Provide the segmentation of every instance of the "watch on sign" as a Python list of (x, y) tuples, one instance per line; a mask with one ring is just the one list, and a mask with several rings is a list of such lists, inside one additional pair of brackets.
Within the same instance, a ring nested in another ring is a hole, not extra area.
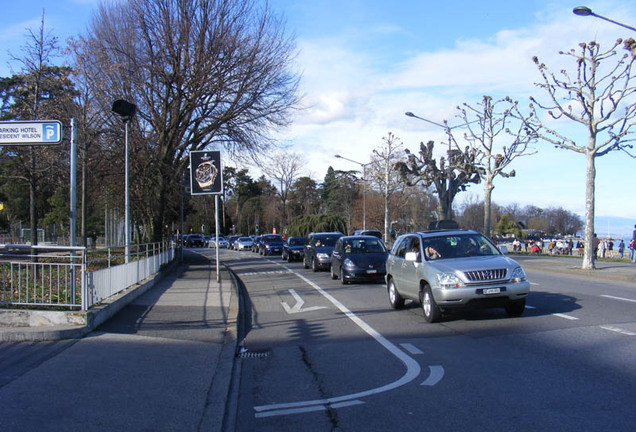
[(207, 188), (212, 186), (218, 174), (218, 170), (213, 161), (209, 160), (205, 160), (196, 167), (195, 172), (195, 178), (200, 188)]

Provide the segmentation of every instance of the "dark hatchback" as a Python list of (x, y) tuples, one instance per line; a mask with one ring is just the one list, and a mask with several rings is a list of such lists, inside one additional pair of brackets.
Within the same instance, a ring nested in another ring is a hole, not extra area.
[(331, 264), (331, 254), (338, 239), (344, 235), (339, 232), (319, 232), (317, 233), (311, 233), (308, 237), (308, 241), (304, 248), (303, 267), (306, 269), (311, 267), (314, 272), (324, 269), (326, 270), (330, 268)]
[(302, 260), (304, 256), (304, 247), (307, 242), (307, 237), (289, 237), (283, 245), (282, 252), (282, 260), (286, 260), (290, 261), (297, 260)]
[(386, 274), (386, 261), (388, 252), (382, 240), (374, 236), (368, 235), (362, 236), (349, 236), (341, 237), (336, 244), (332, 253), (331, 260), (331, 275), (332, 279), (340, 279), (343, 285), (355, 281), (383, 282)]
[(284, 241), (281, 235), (277, 234), (266, 234), (261, 236), (259, 246), (259, 254), (267, 256), (267, 255), (280, 254), (282, 253), (282, 250)]

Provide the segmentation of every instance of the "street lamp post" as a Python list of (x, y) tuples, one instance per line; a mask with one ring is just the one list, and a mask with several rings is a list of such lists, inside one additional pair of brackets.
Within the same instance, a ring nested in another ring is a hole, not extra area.
[(130, 259), (130, 212), (129, 189), (129, 156), (128, 133), (128, 124), (130, 121), (136, 110), (136, 105), (133, 104), (124, 100), (117, 100), (113, 102), (112, 111), (121, 116), (125, 126), (125, 241), (125, 262), (128, 263)]
[(369, 163), (364, 164), (360, 162), (344, 157), (338, 154), (337, 153), (334, 157), (346, 160), (359, 165), (362, 166), (363, 172), (362, 171), (363, 177), (363, 230), (366, 230), (366, 167)]
[(593, 16), (623, 27), (636, 32), (636, 28), (633, 27), (594, 13), (589, 7), (583, 6), (578, 6), (573, 9), (573, 14), (580, 16)]

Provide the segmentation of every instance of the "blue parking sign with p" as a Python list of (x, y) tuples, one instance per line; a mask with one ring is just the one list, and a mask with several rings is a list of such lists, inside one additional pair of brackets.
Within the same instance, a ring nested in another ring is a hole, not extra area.
[(43, 133), (42, 142), (57, 142), (61, 141), (60, 136), (60, 123), (43, 123)]

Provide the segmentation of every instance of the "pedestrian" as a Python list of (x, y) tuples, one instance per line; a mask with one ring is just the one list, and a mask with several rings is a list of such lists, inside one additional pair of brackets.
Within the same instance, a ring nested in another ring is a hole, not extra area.
[(633, 232), (631, 243), (631, 248), (630, 246), (631, 252), (631, 261), (634, 263), (636, 263), (636, 225), (633, 227), (635, 228)]
[(599, 240), (596, 233), (594, 233), (593, 244), (593, 257), (595, 260), (598, 254), (598, 251), (600, 243), (600, 238)]
[(620, 256), (621, 260), (623, 258), (624, 254), (625, 245), (623, 240), (621, 239), (618, 246), (618, 252)]

